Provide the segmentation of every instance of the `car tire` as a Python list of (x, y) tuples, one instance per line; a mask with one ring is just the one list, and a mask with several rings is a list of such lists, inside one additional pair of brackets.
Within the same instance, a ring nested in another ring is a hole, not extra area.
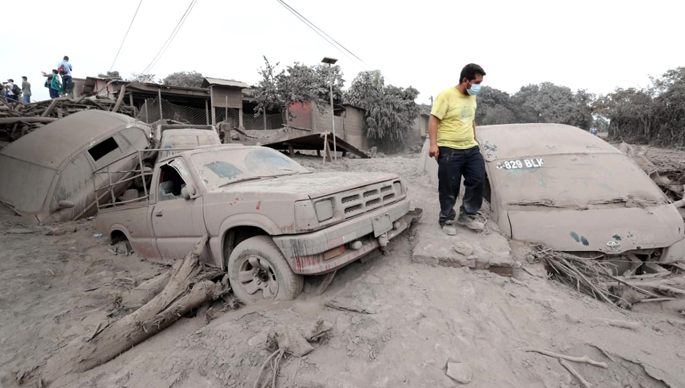
[(295, 299), (302, 292), (304, 281), (303, 276), (294, 273), (283, 255), (270, 236), (261, 235), (247, 239), (236, 246), (231, 253), (227, 265), (230, 284), (236, 297), (244, 304), (253, 304), (266, 301)]

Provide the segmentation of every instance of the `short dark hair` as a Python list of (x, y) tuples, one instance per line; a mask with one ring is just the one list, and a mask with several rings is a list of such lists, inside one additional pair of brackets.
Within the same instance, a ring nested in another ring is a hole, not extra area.
[(466, 77), (468, 81), (476, 79), (478, 74), (485, 76), (486, 74), (482, 67), (474, 63), (470, 63), (465, 66), (461, 71), (459, 82), (461, 83), (464, 78)]
[(22, 79), (27, 80), (27, 77), (26, 76), (22, 76)]
[(58, 74), (58, 73), (57, 69), (54, 69), (52, 70), (53, 74)]
[(68, 56), (64, 56), (63, 60), (68, 61), (69, 61), (69, 57)]

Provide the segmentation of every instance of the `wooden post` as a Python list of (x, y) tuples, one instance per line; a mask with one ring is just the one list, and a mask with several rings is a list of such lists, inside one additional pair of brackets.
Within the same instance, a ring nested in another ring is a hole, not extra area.
[(264, 110), (263, 115), (263, 124), (265, 131), (267, 128), (266, 113)]
[(133, 97), (132, 93), (129, 93), (129, 103), (130, 107), (134, 107), (133, 101)]
[(205, 105), (206, 121), (206, 125), (210, 125), (209, 112), (208, 104), (208, 100), (205, 100)]
[(115, 104), (113, 108), (112, 107), (112, 112), (116, 112), (118, 110), (122, 103), (124, 99), (125, 93), (125, 85), (122, 85), (122, 86), (119, 92), (119, 95)]
[(242, 130), (244, 130), (243, 112), (243, 107), (239, 108), (239, 121), (238, 128)]
[(327, 133), (324, 133), (324, 137), (323, 152), (323, 163), (325, 166), (326, 156), (326, 151), (328, 143), (327, 140)]
[(288, 147), (289, 155), (291, 158), (295, 156), (294, 147), (290, 144), (288, 144)]
[(210, 101), (211, 109), (212, 125), (216, 126), (216, 118), (215, 105), (213, 95), (213, 85), (210, 85)]
[(225, 112), (224, 121), (227, 122), (228, 122), (228, 116), (227, 95), (225, 95)]
[(159, 106), (160, 120), (164, 119), (163, 118), (162, 103), (161, 93), (161, 89), (158, 89), (158, 100)]

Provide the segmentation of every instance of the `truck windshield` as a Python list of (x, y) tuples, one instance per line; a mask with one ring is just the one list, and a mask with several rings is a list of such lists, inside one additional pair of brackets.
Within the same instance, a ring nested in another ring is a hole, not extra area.
[(308, 170), (287, 157), (276, 151), (268, 148), (244, 148), (242, 149), (229, 149), (193, 154), (191, 158), (200, 178), (207, 189), (211, 189), (231, 183), (247, 180), (303, 173), (308, 173)]

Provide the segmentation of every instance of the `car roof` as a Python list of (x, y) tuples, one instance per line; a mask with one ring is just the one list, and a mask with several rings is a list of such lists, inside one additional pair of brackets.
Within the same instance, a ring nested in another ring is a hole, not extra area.
[(568, 125), (544, 123), (535, 123), (531, 124), (514, 124), (477, 126), (476, 133), (483, 154), (488, 161), (569, 154), (612, 154), (621, 153), (617, 149), (598, 137), (582, 129)]
[(112, 135), (126, 125), (135, 122), (136, 119), (121, 114), (96, 110), (87, 110), (72, 114), (64, 118), (53, 122), (22, 137), (0, 150), (0, 154), (13, 158), (45, 167), (56, 169), (70, 156), (92, 145), (99, 140)]

